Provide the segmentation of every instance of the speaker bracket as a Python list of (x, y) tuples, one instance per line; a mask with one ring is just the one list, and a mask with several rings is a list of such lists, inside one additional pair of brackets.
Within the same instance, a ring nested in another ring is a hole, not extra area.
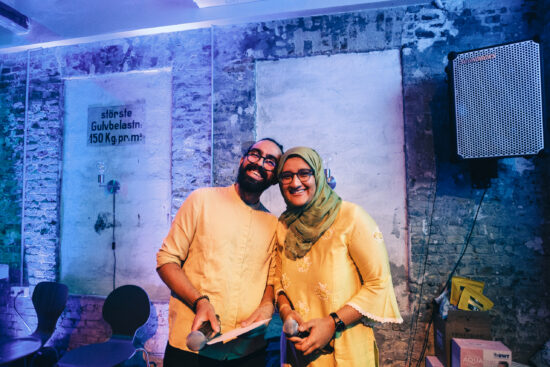
[(472, 188), (476, 189), (480, 189), (489, 188), (491, 185), (491, 178), (498, 178), (497, 167), (498, 158), (487, 158), (485, 159), (472, 159), (468, 160), (469, 164), (470, 171), (471, 183)]

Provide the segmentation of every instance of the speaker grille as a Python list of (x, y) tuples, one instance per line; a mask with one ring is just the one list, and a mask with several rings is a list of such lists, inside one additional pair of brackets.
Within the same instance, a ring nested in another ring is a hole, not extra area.
[(544, 148), (544, 138), (542, 98), (542, 85), (539, 44), (533, 41), (525, 41), (516, 43), (461, 53), (453, 60), (452, 76), (454, 92), (455, 120), (457, 143), (457, 154), (463, 158), (479, 158), (535, 155)]

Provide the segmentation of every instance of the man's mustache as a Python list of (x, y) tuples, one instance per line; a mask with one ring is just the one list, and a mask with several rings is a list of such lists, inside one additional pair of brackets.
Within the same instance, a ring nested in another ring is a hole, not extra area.
[(256, 170), (260, 173), (261, 177), (265, 180), (267, 180), (267, 172), (264, 167), (258, 165), (254, 163), (248, 163), (250, 164), (245, 167), (245, 172), (248, 171)]

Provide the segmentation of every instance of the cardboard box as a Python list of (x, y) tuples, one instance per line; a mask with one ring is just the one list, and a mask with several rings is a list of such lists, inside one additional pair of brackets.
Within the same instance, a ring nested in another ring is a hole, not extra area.
[(470, 339), (452, 338), (452, 367), (510, 367), (512, 363), (512, 359), (511, 350), (502, 343), (498, 341), (494, 341), (474, 339)]
[(490, 316), (487, 312), (479, 311), (471, 311), (449, 310), (447, 319), (443, 320), (438, 314), (434, 321), (434, 343), (436, 355), (445, 367), (451, 367), (451, 338), (479, 339), (491, 340), (491, 320)]
[(441, 361), (435, 356), (427, 356), (425, 366), (428, 367), (443, 367), (443, 365)]

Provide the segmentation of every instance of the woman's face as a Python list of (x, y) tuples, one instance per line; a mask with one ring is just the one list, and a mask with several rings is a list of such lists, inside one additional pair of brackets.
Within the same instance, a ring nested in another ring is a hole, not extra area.
[(316, 184), (313, 170), (301, 157), (290, 157), (284, 164), (279, 179), (283, 194), (288, 204), (296, 207), (300, 207), (305, 205), (313, 199), (316, 189)]

